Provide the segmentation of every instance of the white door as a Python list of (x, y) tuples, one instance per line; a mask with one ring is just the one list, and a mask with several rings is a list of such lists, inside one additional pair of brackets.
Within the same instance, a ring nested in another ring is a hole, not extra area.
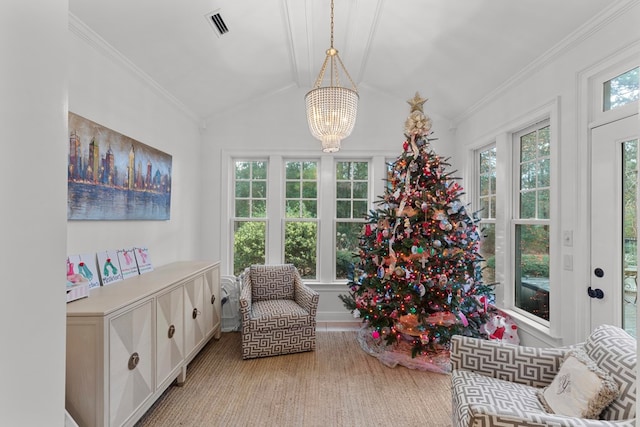
[(637, 265), (636, 242), (636, 194), (638, 146), (638, 116), (636, 115), (594, 128), (591, 132), (591, 248), (590, 281), (586, 291), (591, 298), (591, 328), (605, 323), (623, 327), (635, 336), (636, 320)]

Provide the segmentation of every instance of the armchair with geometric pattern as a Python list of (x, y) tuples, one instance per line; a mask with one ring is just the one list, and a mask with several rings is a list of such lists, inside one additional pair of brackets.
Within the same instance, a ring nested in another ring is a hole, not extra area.
[(281, 265), (253, 265), (245, 269), (241, 277), (242, 287), (239, 301), (242, 327), (241, 334), (243, 359), (271, 356), (316, 350), (316, 316), (319, 294), (304, 284), (298, 271), (291, 263)]
[[(601, 325), (592, 332), (585, 342), (570, 347), (550, 348), (529, 347), (454, 335), (451, 341), (451, 373), (453, 427), (498, 426), (564, 426), (568, 427), (635, 426), (636, 378), (636, 340), (620, 328), (608, 325)], [(559, 413), (576, 410), (567, 406), (567, 402), (585, 407), (585, 413), (595, 413), (594, 417), (588, 418)], [(613, 390), (603, 402), (597, 400), (604, 394), (606, 380)], [(576, 400), (574, 396), (584, 397), (592, 394), (592, 399)], [(590, 383), (586, 380), (592, 376), (597, 380)], [(555, 405), (556, 410), (550, 406), (548, 400)], [(584, 365), (579, 364), (578, 359), (584, 361)]]

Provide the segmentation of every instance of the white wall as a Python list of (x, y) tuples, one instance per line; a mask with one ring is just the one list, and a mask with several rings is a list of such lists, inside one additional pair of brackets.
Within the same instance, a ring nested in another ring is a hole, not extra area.
[(0, 142), (2, 149), (0, 160), (0, 186), (2, 205), (0, 212), (0, 269), (2, 273), (0, 305), (0, 324), (2, 328), (2, 343), (0, 350), (3, 372), (0, 388), (0, 426), (64, 426), (65, 305), (66, 211), (66, 158), (65, 151), (67, 96), (66, 61), (67, 1), (36, 0), (32, 1), (12, 0), (0, 2), (0, 52), (2, 59), (0, 70)]
[(142, 245), (148, 246), (153, 264), (161, 265), (178, 260), (202, 259), (203, 255), (200, 249), (201, 194), (200, 163), (201, 136), (195, 119), (131, 67), (109, 46), (76, 19), (72, 18), (68, 37), (69, 53), (69, 110), (115, 131), (172, 155), (172, 188), (170, 221), (69, 221), (67, 239), (69, 254), (77, 254)]
[[(615, 16), (607, 23), (600, 25), (597, 31), (586, 32), (562, 50), (560, 55), (550, 55), (528, 74), (498, 95), (489, 99), (457, 124), (457, 158), (465, 162), (464, 169), (467, 173), (471, 171), (469, 151), (474, 147), (487, 142), (509, 130), (509, 126), (525, 119), (533, 110), (555, 100), (559, 101), (559, 119), (558, 128), (555, 132), (559, 142), (559, 166), (558, 218), (552, 218), (552, 242), (556, 242), (555, 258), (560, 259), (566, 254), (573, 256), (573, 271), (560, 269), (553, 290), (551, 313), (554, 318), (555, 335), (564, 337), (564, 343), (573, 343), (583, 339), (589, 329), (588, 318), (585, 323), (585, 307), (589, 307), (589, 299), (585, 291), (589, 276), (588, 240), (586, 228), (589, 222), (586, 197), (586, 172), (588, 165), (580, 155), (586, 151), (579, 128), (579, 112), (585, 110), (576, 103), (588, 101), (579, 98), (580, 72), (603, 60), (638, 39), (637, 25), (640, 20), (640, 4), (636, 1), (634, 6)], [(534, 329), (521, 324), (521, 338), (525, 344), (546, 345), (557, 342), (548, 336), (543, 336)], [(562, 230), (573, 230), (574, 242), (573, 248), (559, 245)]]

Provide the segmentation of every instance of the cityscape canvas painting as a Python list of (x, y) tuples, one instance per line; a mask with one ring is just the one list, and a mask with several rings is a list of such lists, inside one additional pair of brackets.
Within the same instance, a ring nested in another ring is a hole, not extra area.
[(68, 220), (170, 220), (171, 182), (172, 156), (73, 113), (69, 111), (68, 198)]

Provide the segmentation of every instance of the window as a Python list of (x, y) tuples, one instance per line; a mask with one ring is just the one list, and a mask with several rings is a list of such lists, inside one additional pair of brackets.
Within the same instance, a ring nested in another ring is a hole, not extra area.
[(640, 100), (640, 79), (639, 75), (640, 67), (636, 67), (603, 83), (603, 111), (608, 111), (634, 102)]
[(315, 279), (317, 266), (318, 222), (318, 164), (314, 161), (285, 161), (285, 224), (284, 247), (284, 262), (295, 264), (304, 279)]
[(345, 284), (356, 261), (353, 255), (358, 253), (358, 244), (367, 213), (372, 209), (371, 194), (383, 192), (387, 166), (382, 154), (348, 160), (335, 155), (312, 157), (301, 151), (287, 157), (280, 154), (263, 154), (253, 158), (242, 153), (237, 158), (232, 155), (228, 157), (230, 180), (226, 192), (230, 205), (227, 232), (223, 238), (223, 243), (229, 242), (223, 260), (236, 276), (251, 264), (265, 264), (291, 263), (296, 266), (305, 280), (328, 284), (333, 283)]
[(361, 232), (365, 216), (368, 212), (369, 206), (369, 162), (338, 161), (336, 165), (336, 227), (336, 279), (346, 279), (353, 264), (353, 255), (358, 253), (358, 239)]
[(495, 227), (496, 197), (496, 146), (481, 149), (476, 152), (476, 163), (478, 178), (478, 187), (477, 189), (479, 210), (478, 215), (481, 219), (479, 227), (482, 232), (482, 236), (480, 248), (480, 253), (485, 260), (481, 263), (482, 273), (482, 279), (485, 284), (490, 284), (495, 282)]
[(267, 209), (267, 169), (268, 163), (264, 161), (236, 161), (234, 177), (234, 224), (233, 229), (234, 233), (233, 246), (234, 274), (240, 274), (244, 268), (252, 264), (264, 264), (266, 260), (266, 231)]
[(550, 185), (551, 181), (550, 164), (550, 130), (549, 121), (543, 121), (514, 135), (516, 176), (518, 180), (517, 191), (513, 206), (514, 218), (513, 222), (514, 242), (515, 306), (543, 320), (549, 321), (549, 238), (550, 210)]

